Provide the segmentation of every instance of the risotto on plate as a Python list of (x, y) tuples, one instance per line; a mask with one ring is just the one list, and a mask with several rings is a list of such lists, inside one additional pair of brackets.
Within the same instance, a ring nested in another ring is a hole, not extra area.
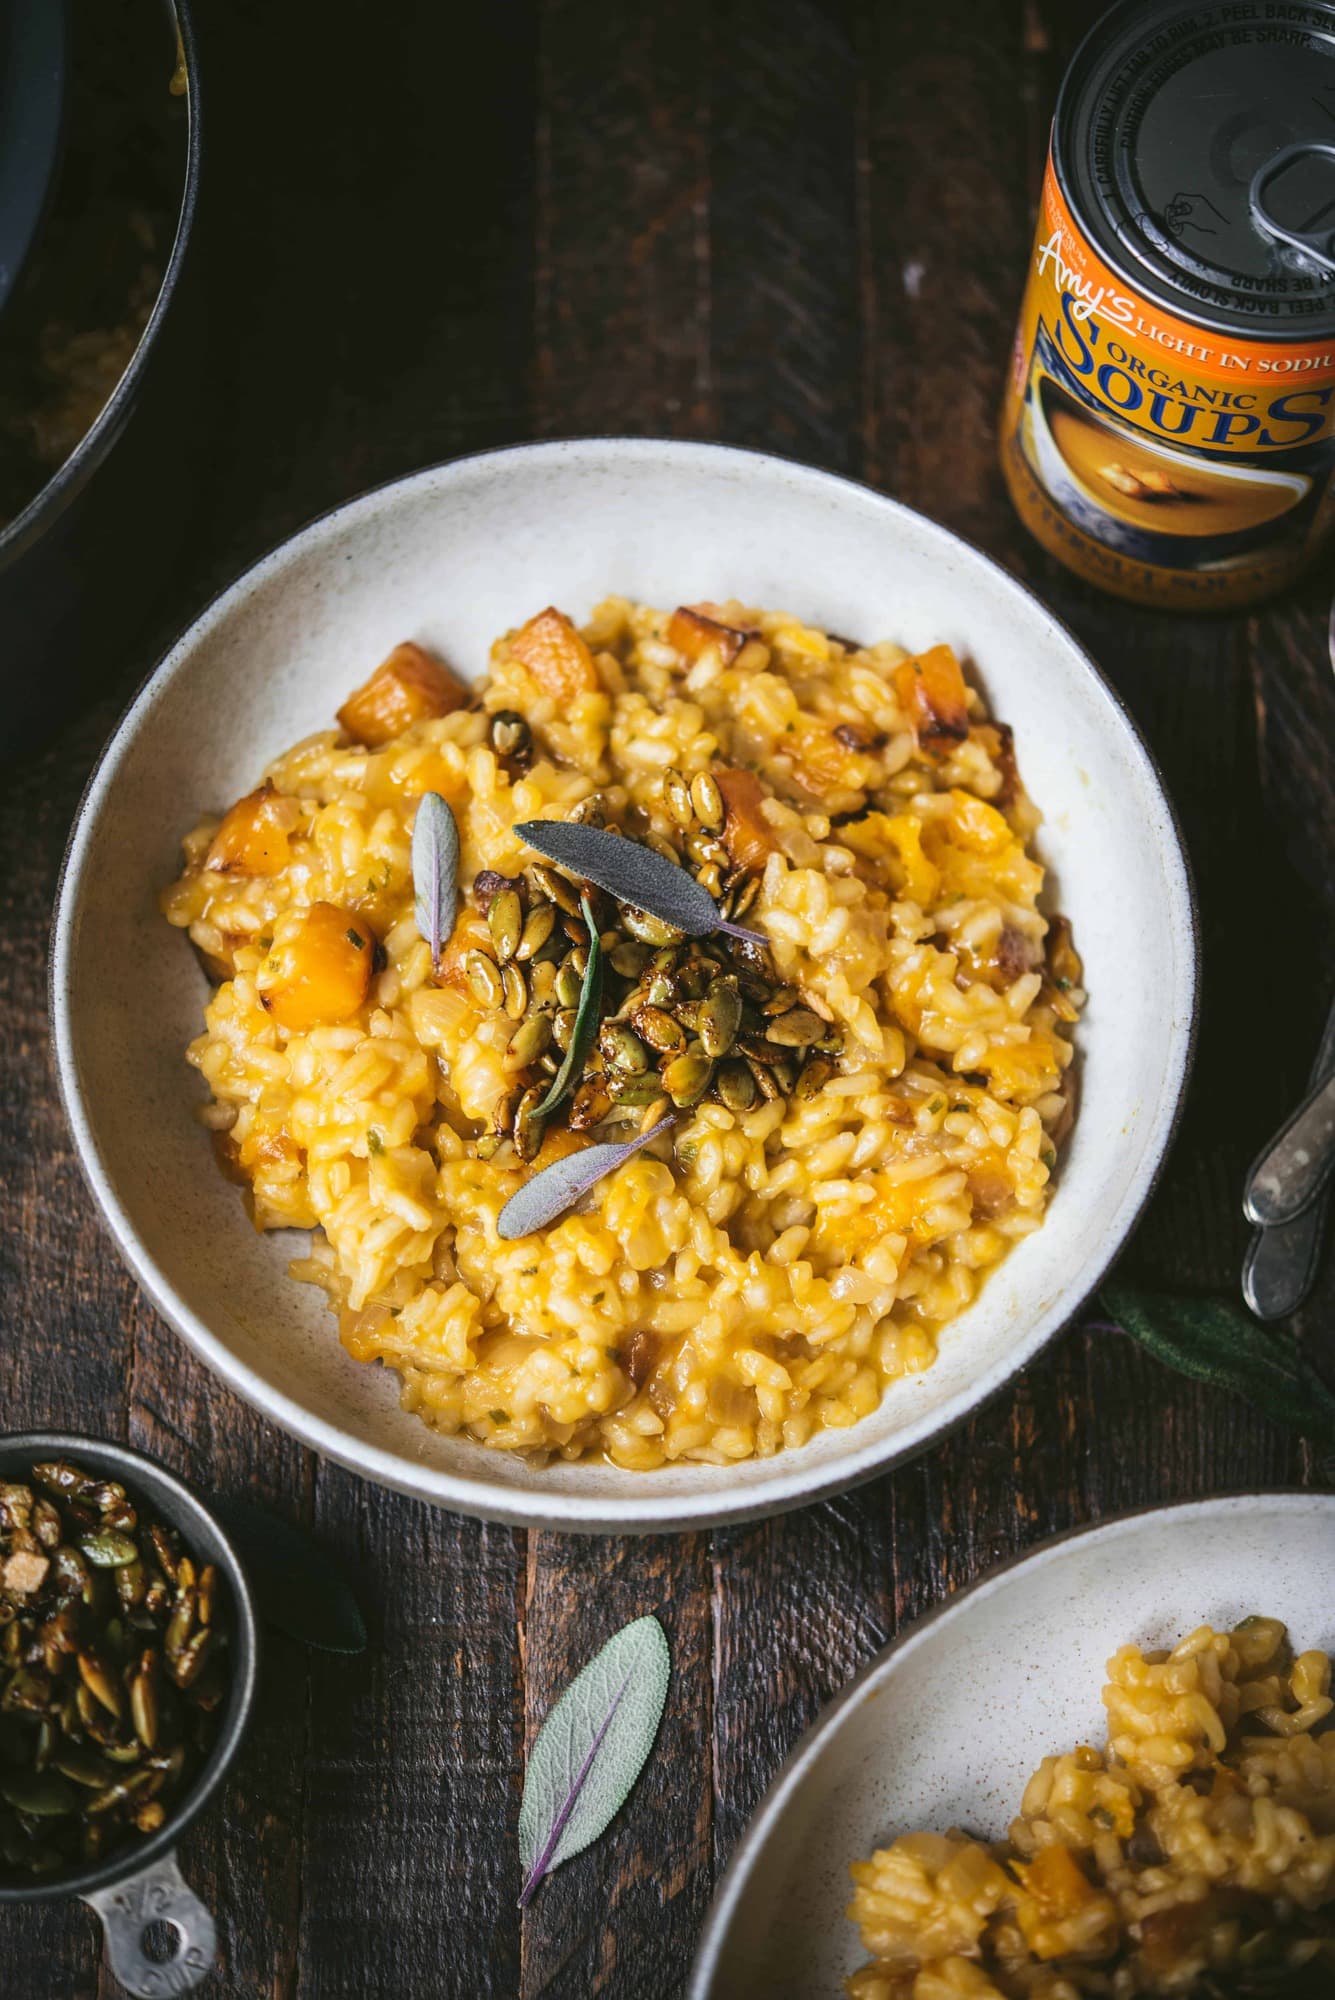
[(1294, 1655), (1279, 1621), (1251, 1616), (1230, 1633), (1203, 1626), (1165, 1653), (1124, 1645), (1107, 1665), (1108, 1745), (1047, 1756), (1029, 1782), (1007, 1840), (990, 1846), (961, 1833), (910, 1833), (851, 1868), (856, 1892), (848, 1909), (873, 1960), (847, 1983), (853, 2000), (1135, 2000), (1135, 1996), (1192, 1995), (1201, 2000), (1326, 2000), (1335, 1990), (1335, 1731), (1329, 1729), (1331, 1661), (1323, 1651)]
[[(939, 1329), (972, 1302), (987, 1272), (1042, 1221), (1059, 1148), (1075, 1114), (1071, 1031), (1084, 996), (1067, 924), (1039, 909), (1044, 877), (1011, 739), (947, 649), (859, 643), (732, 602), (657, 610), (609, 597), (582, 628), (551, 607), (497, 640), (486, 679), (471, 687), (418, 644), (398, 645), (324, 730), (274, 760), (255, 790), (191, 832), (163, 910), (194, 941), (215, 984), (188, 1056), (211, 1092), (200, 1112), (258, 1227), (312, 1232), (292, 1275), (324, 1288), (350, 1354), (397, 1370), (405, 1404), (433, 1427), (537, 1458), (597, 1456), (628, 1470), (770, 1454), (867, 1415), (894, 1381), (933, 1363)], [(515, 829), (534, 820), (598, 827), (674, 862), (707, 891), (722, 926), (695, 936), (550, 864)], [(658, 1129), (537, 1233), (507, 1238), (497, 1218), (524, 1182), (593, 1145)], [(453, 831), (458, 903), (435, 953), (414, 900), (414, 821), (427, 794)]]

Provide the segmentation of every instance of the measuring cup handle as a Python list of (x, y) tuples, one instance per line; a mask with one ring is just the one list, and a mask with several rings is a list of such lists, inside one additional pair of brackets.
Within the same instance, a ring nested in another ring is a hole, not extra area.
[[(163, 2000), (163, 1996), (187, 1993), (202, 1983), (215, 1969), (216, 1929), (211, 1913), (184, 1881), (173, 1853), (168, 1853), (142, 1870), (84, 1898), (103, 1923), (107, 1959), (116, 1979), (138, 2000)], [(161, 1922), (177, 1933), (178, 1949), (171, 1958), (160, 1961), (148, 1956), (142, 1943), (148, 1926)]]

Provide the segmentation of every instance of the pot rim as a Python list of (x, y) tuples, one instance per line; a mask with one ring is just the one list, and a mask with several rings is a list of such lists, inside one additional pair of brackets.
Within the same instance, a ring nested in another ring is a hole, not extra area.
[[(259, 1626), (252, 1589), (239, 1552), (212, 1510), (181, 1477), (156, 1460), (126, 1445), (74, 1432), (39, 1430), (0, 1435), (0, 1464), (16, 1456), (68, 1455), (121, 1478), (137, 1490), (189, 1538), (190, 1528), (203, 1521), (219, 1544), (233, 1603), (234, 1660), (227, 1704), (219, 1734), (200, 1776), (157, 1833), (93, 1866), (26, 1886), (0, 1880), (0, 1905), (83, 1897), (137, 1875), (173, 1851), (181, 1837), (212, 1799), (238, 1754), (253, 1711), (259, 1667)], [(158, 1488), (165, 1490), (170, 1506), (161, 1499)]]
[(125, 370), (94, 421), (62, 463), (17, 516), (0, 529), (0, 573), (21, 559), (76, 497), (116, 441), (133, 408), (181, 276), (197, 210), (202, 148), (198, 51), (189, 0), (163, 0), (178, 28), (187, 78), (187, 124), (185, 169), (180, 206), (172, 247), (150, 316)]

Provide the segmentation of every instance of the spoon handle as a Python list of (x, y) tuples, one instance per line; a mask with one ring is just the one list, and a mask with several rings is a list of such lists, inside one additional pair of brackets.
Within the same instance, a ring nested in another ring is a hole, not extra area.
[[(1242, 1285), (1245, 1301), (1258, 1318), (1268, 1321), (1286, 1317), (1302, 1304), (1316, 1278), (1326, 1220), (1326, 1203), (1318, 1199), (1288, 1222), (1254, 1231), (1243, 1266)], [(1308, 1085), (1314, 1090), (1335, 1073), (1335, 1003), (1330, 1010)]]
[(1335, 1075), (1327, 1076), (1296, 1110), (1255, 1162), (1248, 1178), (1243, 1207), (1248, 1219), (1262, 1227), (1290, 1222), (1315, 1200), (1335, 1164)]

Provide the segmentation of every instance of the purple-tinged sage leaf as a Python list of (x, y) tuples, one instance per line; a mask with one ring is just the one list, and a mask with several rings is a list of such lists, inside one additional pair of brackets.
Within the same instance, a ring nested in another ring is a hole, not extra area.
[(574, 1025), (567, 1051), (548, 1092), (534, 1114), (537, 1118), (546, 1118), (558, 1107), (581, 1071), (598, 1026), (602, 989), (602, 949), (600, 936), (587, 896), (582, 896), (581, 905), (589, 935), (588, 958)]
[(514, 831), (528, 845), (575, 876), (595, 884), (624, 904), (638, 908), (689, 936), (705, 936), (719, 931), (763, 946), (770, 942), (765, 935), (725, 921), (712, 897), (691, 875), (656, 851), (628, 837), (580, 823), (544, 820), (517, 824)]
[(540, 1230), (563, 1213), (591, 1187), (664, 1132), (676, 1121), (671, 1113), (628, 1143), (599, 1143), (555, 1162), (534, 1175), (503, 1206), (497, 1218), (497, 1234), (504, 1240), (518, 1239)]
[(528, 1761), (519, 1820), (520, 1857), (525, 1877), (519, 1904), (527, 1904), (544, 1875), (597, 1840), (624, 1803), (653, 1747), (663, 1711), (672, 1667), (667, 1640), (656, 1617), (644, 1616), (623, 1627), (583, 1669), (546, 1716)]
[(415, 918), (420, 933), (430, 946), (433, 968), (439, 970), (442, 946), (454, 929), (458, 903), (458, 870), (460, 847), (456, 823), (448, 803), (438, 794), (426, 792), (420, 798), (414, 820), (411, 848), (411, 860), (415, 899)]

